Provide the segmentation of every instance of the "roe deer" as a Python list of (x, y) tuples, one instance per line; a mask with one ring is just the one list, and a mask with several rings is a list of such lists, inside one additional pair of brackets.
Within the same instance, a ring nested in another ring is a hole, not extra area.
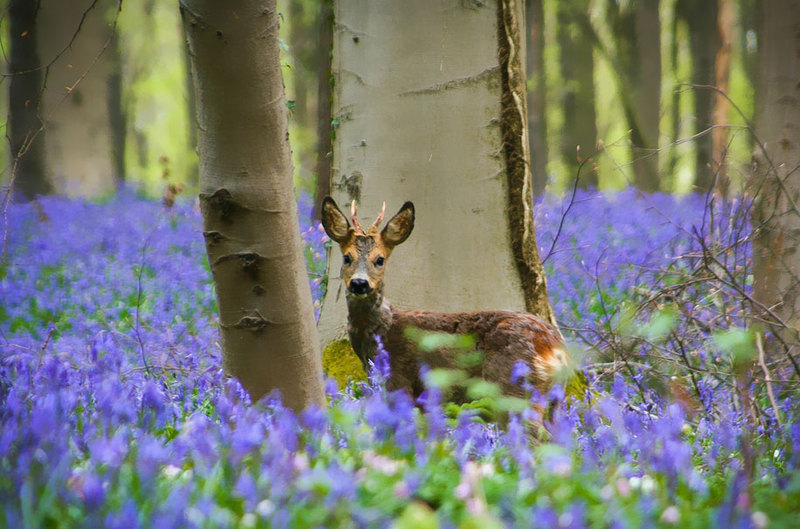
[(489, 311), (454, 313), (402, 310), (395, 309), (384, 296), (384, 274), (387, 261), (394, 248), (408, 238), (414, 226), (415, 212), (412, 202), (405, 202), (397, 214), (379, 231), (386, 205), (369, 229), (365, 232), (357, 218), (355, 200), (351, 207), (352, 226), (331, 197), (324, 197), (321, 215), (322, 225), (330, 238), (339, 244), (343, 257), (341, 278), (346, 288), (349, 338), (353, 348), (366, 370), (377, 351), (376, 336), (380, 338), (389, 356), (391, 374), (386, 386), (390, 389), (406, 388), (416, 397), (425, 389), (419, 374), (421, 366), (453, 368), (458, 366), (456, 350), (441, 349), (431, 352), (422, 352), (408, 336), (406, 329), (455, 334), (470, 334), (474, 340), (474, 348), (483, 354), (483, 363), (470, 371), (470, 375), (481, 377), (498, 385), (505, 395), (522, 396), (524, 391), (511, 381), (512, 369), (519, 360), (529, 367), (528, 381), (542, 393), (549, 388), (556, 372), (568, 362), (560, 333), (553, 325), (531, 314), (509, 311)]

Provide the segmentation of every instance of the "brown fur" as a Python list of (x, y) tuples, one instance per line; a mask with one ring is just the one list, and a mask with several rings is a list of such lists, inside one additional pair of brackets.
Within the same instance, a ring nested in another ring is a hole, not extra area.
[[(416, 397), (424, 388), (418, 372), (423, 365), (435, 368), (458, 368), (457, 356), (462, 352), (445, 349), (422, 353), (405, 331), (409, 328), (424, 331), (471, 335), (475, 339), (474, 349), (483, 353), (484, 359), (481, 364), (468, 370), (471, 376), (481, 377), (498, 385), (505, 395), (522, 396), (523, 390), (510, 381), (513, 366), (520, 360), (530, 368), (529, 381), (542, 392), (551, 386), (554, 374), (568, 362), (560, 334), (554, 326), (534, 315), (509, 311), (492, 311), (453, 313), (395, 310), (383, 296), (383, 279), (386, 262), (395, 246), (406, 240), (414, 226), (414, 206), (408, 201), (380, 233), (377, 222), (365, 233), (358, 223), (354, 205), (352, 210), (353, 228), (330, 197), (325, 198), (322, 209), (322, 224), (329, 236), (340, 245), (343, 256), (350, 257), (342, 266), (341, 276), (347, 288), (348, 328), (351, 344), (366, 370), (368, 361), (374, 358), (377, 351), (375, 336), (379, 336), (390, 356), (391, 375), (388, 385), (389, 389), (407, 389)], [(361, 285), (367, 292), (357, 293), (353, 287), (353, 279), (367, 281), (368, 287)]]

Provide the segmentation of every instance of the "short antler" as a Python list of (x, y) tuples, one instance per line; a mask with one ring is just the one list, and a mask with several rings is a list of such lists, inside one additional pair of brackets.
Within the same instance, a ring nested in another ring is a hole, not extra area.
[(357, 217), (357, 212), (356, 203), (354, 199), (351, 204), (351, 219), (356, 235), (366, 235)]
[[(356, 234), (359, 235), (367, 235), (366, 234), (357, 217), (356, 201), (354, 199), (351, 204), (351, 220)], [(386, 202), (383, 202), (382, 209), (369, 229), (368, 232), (377, 232), (378, 229), (384, 218), (386, 206)]]
[(384, 218), (386, 206), (386, 202), (383, 202), (382, 209), (381, 211), (370, 228), (370, 231), (377, 231), (380, 226), (380, 225)]

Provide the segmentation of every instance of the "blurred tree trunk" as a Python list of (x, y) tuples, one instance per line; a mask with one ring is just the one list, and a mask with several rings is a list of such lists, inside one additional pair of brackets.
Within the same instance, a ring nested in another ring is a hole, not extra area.
[(314, 28), (306, 22), (306, 3), (299, 0), (289, 0), (288, 4), (289, 44), (291, 53), (294, 59), (294, 66), (292, 70), (294, 89), (294, 101), (293, 118), (302, 125), (310, 129), (314, 128), (310, 117), (309, 100), (309, 93), (312, 79), (310, 73), (313, 67), (315, 43)]
[[(719, 47), (717, 27), (717, 0), (679, 0), (676, 6), (677, 16), (686, 21), (689, 28), (691, 57), (692, 61), (692, 85), (715, 86), (715, 57)], [(714, 173), (711, 167), (713, 148), (712, 133), (696, 138), (695, 187), (700, 191), (708, 191), (713, 185)], [(712, 111), (712, 103), (715, 98), (714, 92), (707, 89), (695, 89), (694, 94), (694, 116), (696, 125), (695, 130), (699, 132), (707, 129), (713, 124)]]
[[(778, 337), (790, 345), (789, 354), (796, 358), (798, 354), (800, 319), (800, 213), (797, 206), (800, 201), (800, 99), (798, 93), (800, 78), (800, 0), (777, 0), (761, 3), (761, 27), (759, 33), (759, 83), (757, 91), (756, 137), (766, 149), (766, 155), (757, 151), (757, 168), (753, 183), (755, 197), (754, 222), (755, 238), (753, 242), (754, 274), (753, 295), (761, 305), (754, 315), (769, 324), (778, 324)], [(773, 351), (778, 350), (780, 343), (772, 344)]]
[(544, 61), (543, 54), (545, 41), (543, 28), (544, 17), (542, 0), (526, 0), (526, 14), (528, 31), (527, 50), (528, 94), (528, 125), (533, 189), (535, 196), (543, 193), (548, 182), (546, 167), (547, 163), (546, 121), (545, 117), (546, 107), (546, 84), (544, 80)]
[[(715, 100), (713, 114), (713, 122), (716, 127), (712, 133), (713, 150), (712, 154), (713, 168), (716, 174), (715, 183), (716, 191), (722, 196), (727, 196), (729, 185), (729, 179), (726, 168), (728, 133), (727, 127), (729, 103), (728, 99), (721, 94), (715, 94)], [(730, 74), (734, 19), (734, 8), (732, 0), (718, 0), (718, 6), (717, 29), (719, 37), (719, 46), (715, 59), (715, 71), (716, 87), (727, 95), (729, 91), (729, 80)]]
[[(414, 201), (417, 213), (416, 230), (405, 244), (394, 253), (386, 279), (387, 296), (397, 307), (449, 311), (507, 308), (530, 311), (552, 321), (542, 264), (539, 259), (533, 223), (531, 177), (528, 163), (527, 118), (524, 69), (525, 61), (523, 4), (509, 0), (442, 4), (421, 0), (343, 0), (335, 4), (334, 47), (334, 119), (338, 122), (334, 143), (332, 194), (340, 204), (359, 202), (362, 223), (379, 212), (384, 200), (390, 215), (405, 199)], [(319, 325), (324, 343), (342, 336), (345, 330), (346, 308), (339, 272), (341, 260), (340, 252), (332, 252), (328, 261), (329, 281)]]
[(225, 371), (239, 379), (254, 401), (274, 389), (280, 390), (286, 405), (296, 410), (324, 402), (319, 346), (315, 328), (310, 288), (304, 262), (296, 204), (293, 191), (291, 152), (288, 140), (287, 113), (279, 56), (278, 17), (275, 0), (251, 1), (181, 0), (180, 7), (191, 56), (198, 115), (201, 194), (200, 198), (206, 245), (219, 303), (223, 359)]
[(653, 192), (659, 189), (657, 148), (658, 144), (661, 72), (660, 33), (658, 0), (641, 0), (634, 3), (606, 3), (606, 16), (614, 41), (614, 50), (604, 50), (614, 66), (618, 90), (630, 131), (630, 136), (633, 152), (634, 185), (644, 191)]
[(111, 132), (111, 148), (113, 174), (117, 181), (118, 186), (125, 182), (126, 178), (125, 166), (126, 168), (125, 153), (127, 126), (127, 117), (123, 109), (123, 89), (122, 66), (119, 37), (117, 33), (113, 33), (108, 53), (111, 64), (108, 80), (108, 113)]
[(46, 177), (46, 152), (44, 146), (44, 137), (39, 132), (43, 125), (40, 116), (40, 99), (43, 88), (43, 77), (40, 60), (36, 44), (38, 32), (37, 21), (38, 3), (27, 0), (11, 0), (9, 4), (10, 34), (10, 58), (9, 69), (11, 76), (9, 92), (9, 137), (12, 160), (13, 191), (22, 199), (31, 199), (38, 195), (44, 195), (52, 192), (52, 185)]
[(113, 45), (114, 25), (109, 23), (109, 15), (115, 16), (121, 6), (116, 0), (74, 0), (67, 2), (60, 0), (41, 0), (39, 4), (37, 43), (42, 61), (46, 66), (42, 117), (46, 120), (45, 143), (46, 147), (48, 176), (56, 189), (67, 194), (94, 197), (108, 194), (116, 189), (118, 175), (114, 163), (114, 136), (110, 106), (115, 97), (109, 87), (115, 67), (119, 68), (119, 60), (112, 56), (119, 50)]
[(318, 78), (317, 103), (318, 112), (317, 121), (316, 196), (314, 207), (314, 218), (319, 219), (322, 199), (330, 193), (332, 152), (331, 101), (332, 94), (331, 77), (331, 56), (333, 41), (333, 17), (332, 0), (323, 0), (319, 3), (318, 28), (318, 36), (316, 52), (316, 69)]
[[(576, 177), (580, 159), (590, 156), (594, 151), (597, 141), (597, 131), (595, 110), (594, 61), (593, 51), (594, 46), (588, 14), (590, 1), (582, 0), (578, 2), (558, 2), (557, 32), (561, 53), (561, 66), (564, 83), (562, 97), (562, 106), (564, 113), (564, 125), (561, 140), (562, 155), (572, 170), (571, 179)], [(578, 185), (583, 188), (598, 186), (597, 171), (587, 170), (581, 173)]]

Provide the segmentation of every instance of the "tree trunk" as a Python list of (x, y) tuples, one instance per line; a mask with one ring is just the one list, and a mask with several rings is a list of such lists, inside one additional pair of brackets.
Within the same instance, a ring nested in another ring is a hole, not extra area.
[[(332, 194), (341, 205), (357, 201), (364, 225), (387, 201), (387, 211), (396, 210), (405, 199), (416, 203), (416, 229), (408, 241), (394, 253), (386, 281), (387, 296), (397, 307), (449, 311), (464, 311), (495, 308), (526, 310), (554, 320), (546, 295), (545, 280), (534, 237), (528, 145), (524, 66), (523, 7), (515, 1), (466, 2), (451, 0), (443, 5), (422, 0), (401, 3), (391, 0), (342, 0), (335, 5), (333, 74), (335, 131)], [(329, 261), (329, 283), (319, 325), (324, 343), (344, 335), (346, 308), (339, 274), (341, 255), (332, 251)]]
[[(711, 86), (715, 84), (715, 55), (719, 47), (717, 36), (717, 2), (713, 0), (681, 0), (676, 5), (677, 16), (685, 20), (689, 28), (692, 69), (691, 83), (697, 85)], [(711, 134), (707, 134), (696, 139), (695, 186), (699, 191), (707, 191), (714, 186), (714, 172), (711, 166), (713, 147)], [(712, 103), (715, 97), (713, 91), (706, 89), (696, 89), (694, 93), (694, 105), (695, 131), (699, 132), (708, 129), (714, 121), (712, 115)]]
[(287, 113), (279, 56), (278, 17), (275, 0), (252, 1), (181, 0), (180, 6), (190, 50), (198, 115), (201, 201), (206, 245), (219, 303), (224, 370), (239, 379), (254, 401), (274, 389), (280, 390), (286, 405), (296, 410), (324, 402), (319, 346), (314, 323), (311, 294), (303, 257), (296, 203), (293, 192), (291, 152), (288, 140)]
[(9, 4), (10, 32), (10, 61), (9, 68), (11, 76), (9, 94), (9, 137), (12, 160), (12, 186), (17, 195), (23, 199), (31, 199), (38, 195), (44, 195), (52, 192), (52, 186), (46, 177), (46, 157), (43, 134), (39, 134), (42, 127), (40, 99), (43, 88), (43, 77), (36, 42), (38, 33), (37, 20), (38, 3), (27, 0), (11, 0)]
[(112, 99), (109, 87), (115, 61), (112, 56), (116, 47), (111, 46), (114, 28), (109, 26), (107, 12), (120, 6), (112, 0), (96, 2), (92, 0), (41, 0), (38, 21), (38, 43), (40, 56), (47, 66), (42, 116), (46, 119), (45, 141), (48, 163), (48, 176), (56, 189), (69, 195), (96, 197), (110, 193), (116, 189), (113, 136), (108, 102)]
[(634, 168), (637, 187), (648, 192), (658, 191), (660, 184), (658, 170), (658, 156), (657, 151), (659, 135), (661, 70), (660, 31), (658, 0), (639, 0), (636, 9), (636, 69), (635, 88), (633, 96), (640, 139), (634, 145)]
[(660, 26), (657, 0), (641, 0), (640, 2), (615, 5), (608, 4), (606, 15), (614, 40), (614, 50), (603, 49), (614, 66), (618, 92), (630, 131), (630, 137), (633, 153), (633, 169), (634, 185), (643, 191), (652, 192), (659, 190), (658, 162), (657, 149), (658, 144), (661, 70), (660, 37)]
[[(715, 184), (716, 191), (722, 196), (727, 196), (729, 185), (729, 179), (726, 167), (728, 140), (728, 130), (727, 132), (729, 100), (721, 94), (716, 93), (713, 114), (713, 122), (716, 127), (712, 132), (712, 139), (713, 149), (712, 153), (713, 167), (716, 173)], [(718, 0), (718, 10), (717, 27), (719, 38), (719, 46), (715, 59), (715, 71), (716, 87), (726, 94), (729, 92), (729, 81), (731, 65), (731, 52), (733, 38), (734, 14), (734, 8), (732, 0)]]
[(542, 0), (526, 0), (526, 12), (528, 32), (527, 51), (527, 71), (529, 75), (528, 104), (528, 123), (532, 178), (534, 194), (539, 195), (543, 193), (548, 182), (546, 167), (547, 163), (547, 135), (545, 114), (546, 108), (546, 84), (544, 80), (544, 60), (543, 56), (544, 48), (544, 17)]
[(332, 155), (331, 100), (332, 89), (331, 82), (331, 54), (333, 42), (333, 12), (331, 0), (322, 0), (320, 3), (318, 21), (317, 64), (318, 85), (317, 98), (317, 129), (316, 198), (314, 208), (314, 218), (319, 219), (322, 199), (330, 193)]
[[(594, 40), (591, 35), (588, 11), (589, 1), (573, 2), (558, 2), (558, 36), (561, 52), (561, 65), (564, 84), (561, 101), (564, 112), (564, 125), (561, 140), (562, 155), (571, 170), (571, 178), (575, 178), (581, 159), (591, 156), (595, 149), (597, 138), (597, 131), (595, 109), (594, 65), (593, 46)], [(597, 171), (585, 170), (580, 175), (579, 186), (585, 188), (598, 186)]]
[[(800, 212), (797, 207), (800, 200), (800, 99), (797, 94), (800, 83), (800, 0), (776, 0), (761, 3), (761, 29), (759, 33), (759, 83), (757, 91), (756, 137), (766, 149), (766, 155), (757, 152), (757, 170), (753, 185), (756, 192), (754, 215), (755, 238), (753, 243), (754, 275), (753, 295), (761, 305), (754, 316), (779, 327), (778, 337), (790, 345), (789, 354), (798, 357), (798, 330), (800, 326), (800, 236)], [(779, 344), (773, 344), (773, 351), (777, 349)]]

